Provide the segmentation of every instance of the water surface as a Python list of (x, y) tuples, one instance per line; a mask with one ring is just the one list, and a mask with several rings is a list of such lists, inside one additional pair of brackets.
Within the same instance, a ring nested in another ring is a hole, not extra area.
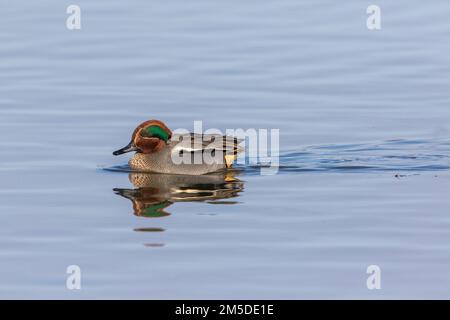
[[(3, 8), (0, 29), (0, 298), (449, 298), (450, 227), (448, 190), (450, 186), (450, 90), (449, 1), (377, 1), (382, 10), (382, 31), (369, 31), (366, 27), (366, 2), (304, 1), (151, 1), (76, 1), (82, 10), (82, 30), (70, 31), (65, 28), (66, 8), (71, 2), (48, 0), (38, 2), (14, 1)], [(260, 176), (258, 166), (238, 166), (234, 172), (197, 179), (153, 175), (133, 176), (123, 170), (127, 157), (112, 157), (111, 152), (127, 143), (136, 124), (151, 118), (162, 119), (169, 127), (192, 129), (193, 120), (204, 120), (204, 128), (280, 128), (281, 158), (279, 175)], [(66, 267), (75, 264), (82, 269), (82, 290), (66, 290)], [(366, 268), (373, 263), (382, 269), (382, 290), (366, 289)]]

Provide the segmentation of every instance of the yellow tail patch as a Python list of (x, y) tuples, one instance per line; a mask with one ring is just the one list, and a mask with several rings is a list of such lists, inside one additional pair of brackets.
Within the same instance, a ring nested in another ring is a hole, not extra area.
[(232, 166), (233, 161), (236, 159), (237, 155), (225, 155), (224, 157), (226, 166), (227, 168), (231, 168)]

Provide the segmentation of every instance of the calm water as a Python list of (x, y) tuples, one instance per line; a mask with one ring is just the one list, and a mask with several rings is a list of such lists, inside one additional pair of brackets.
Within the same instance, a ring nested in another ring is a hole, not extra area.
[[(0, 298), (437, 298), (450, 298), (450, 121), (450, 26), (448, 1), (376, 1), (382, 10), (382, 31), (369, 31), (366, 27), (366, 8), (371, 2), (319, 0), (290, 1), (153, 1), (77, 0), (82, 10), (82, 30), (68, 31), (65, 26), (67, 1), (46, 0), (37, 2), (15, 1), (3, 7), (0, 22)], [(205, 128), (279, 128), (281, 133), (281, 167), (278, 175), (259, 176), (258, 167), (240, 166), (229, 174), (198, 177), (129, 174), (120, 171), (128, 157), (113, 157), (110, 152), (126, 144), (135, 125), (150, 118), (162, 119), (172, 128), (192, 128), (193, 120), (203, 120)], [(82, 291), (66, 290), (66, 266), (75, 264), (82, 268)], [(382, 269), (382, 290), (366, 289), (366, 268), (373, 263)]]

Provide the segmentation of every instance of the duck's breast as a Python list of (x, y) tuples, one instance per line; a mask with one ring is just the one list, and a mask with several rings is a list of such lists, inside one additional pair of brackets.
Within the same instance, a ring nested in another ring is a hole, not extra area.
[(163, 150), (159, 152), (148, 154), (137, 153), (130, 159), (129, 164), (132, 170), (144, 172), (152, 172), (177, 174), (200, 175), (220, 170), (224, 168), (225, 164), (220, 162), (211, 164), (202, 162), (198, 164), (192, 163), (174, 163), (170, 152)]

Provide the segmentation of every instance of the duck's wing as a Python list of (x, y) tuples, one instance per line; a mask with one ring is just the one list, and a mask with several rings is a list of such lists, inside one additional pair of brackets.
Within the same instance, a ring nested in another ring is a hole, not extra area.
[(191, 133), (187, 134), (174, 134), (171, 139), (170, 143), (172, 147), (172, 152), (200, 152), (216, 150), (221, 151), (227, 155), (235, 155), (243, 150), (239, 144), (244, 140), (230, 136), (226, 136), (215, 134), (202, 134)]

